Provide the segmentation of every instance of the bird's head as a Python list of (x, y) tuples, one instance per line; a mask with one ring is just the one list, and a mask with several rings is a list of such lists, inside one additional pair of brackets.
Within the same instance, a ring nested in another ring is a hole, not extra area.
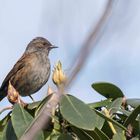
[(33, 39), (28, 45), (25, 51), (26, 54), (31, 53), (38, 51), (43, 51), (47, 53), (48, 54), (50, 50), (54, 48), (59, 48), (53, 45), (46, 39), (42, 37), (37, 37)]

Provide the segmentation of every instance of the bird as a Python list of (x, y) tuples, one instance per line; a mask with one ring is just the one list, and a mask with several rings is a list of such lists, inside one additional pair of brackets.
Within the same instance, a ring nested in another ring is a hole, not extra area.
[(50, 43), (46, 38), (40, 37), (36, 37), (28, 44), (22, 56), (16, 63), (8, 74), (5, 78), (0, 88), (0, 101), (5, 97), (7, 96), (9, 80), (12, 85), (19, 93), (20, 96), (28, 96), (32, 98), (31, 95), (35, 93), (39, 90), (45, 85), (49, 78), (51, 69), (50, 60), (48, 56), (51, 49), (58, 48)]

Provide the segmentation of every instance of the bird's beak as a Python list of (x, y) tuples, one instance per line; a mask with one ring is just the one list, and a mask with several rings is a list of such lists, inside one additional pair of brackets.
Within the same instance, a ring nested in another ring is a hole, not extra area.
[(57, 48), (59, 47), (53, 45), (49, 48), (52, 49)]

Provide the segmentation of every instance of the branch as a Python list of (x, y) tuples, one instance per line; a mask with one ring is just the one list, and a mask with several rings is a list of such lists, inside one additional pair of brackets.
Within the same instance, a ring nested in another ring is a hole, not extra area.
[[(91, 33), (91, 35), (90, 33), (86, 40), (84, 44), (82, 45), (81, 50), (80, 50), (75, 58), (73, 64), (72, 62), (71, 68), (73, 68), (73, 70), (70, 75), (69, 78), (69, 80), (67, 84), (68, 87), (77, 76), (79, 72), (82, 68), (86, 62), (87, 58), (88, 58), (90, 53), (91, 53), (93, 48), (95, 47), (98, 40), (99, 39), (101, 38), (101, 32), (105, 26), (107, 18), (109, 17), (111, 12), (114, 0), (108, 0), (105, 10), (102, 16), (98, 22), (97, 23), (95, 27), (94, 25)], [(78, 61), (75, 62), (75, 60), (76, 60)], [(72, 65), (75, 64), (74, 66)]]
[(20, 139), (21, 140), (33, 140), (38, 132), (42, 130), (43, 128), (48, 126), (51, 119), (51, 113), (54, 108), (56, 108), (56, 107), (60, 101), (63, 94), (65, 90), (66, 90), (76, 77), (77, 75), (84, 65), (85, 64), (90, 52), (92, 51), (93, 47), (95, 47), (98, 39), (99, 39), (101, 30), (103, 29), (103, 25), (104, 25), (109, 15), (112, 8), (113, 0), (108, 0), (105, 10), (99, 21), (93, 29), (91, 33), (88, 37), (84, 44), (83, 45), (81, 49), (78, 53), (76, 57), (76, 59), (78, 58), (77, 62), (76, 62), (72, 71), (70, 75), (69, 76), (68, 81), (65, 86), (66, 87), (60, 87), (62, 88), (58, 89), (57, 93), (53, 94), (52, 98), (46, 103), (45, 104), (40, 112), (25, 132)]

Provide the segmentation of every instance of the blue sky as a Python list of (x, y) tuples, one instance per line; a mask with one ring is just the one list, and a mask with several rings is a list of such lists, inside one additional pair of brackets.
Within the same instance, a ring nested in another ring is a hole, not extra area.
[[(0, 67), (0, 84), (6, 75), (22, 54), (30, 40), (37, 36), (41, 36), (45, 37), (54, 44), (60, 48), (51, 52), (50, 56), (52, 67), (60, 59), (66, 72), (71, 71), (70, 65), (82, 44), (85, 40), (90, 31), (92, 26), (96, 24), (104, 9), (106, 0), (96, 1), (98, 0), (85, 0), (87, 1), (76, 0), (67, 1), (61, 0), (44, 0), (36, 1), (32, 0), (28, 1), (27, 0), (21, 1), (16, 0), (10, 1), (6, 0), (1, 2), (0, 7)], [(139, 56), (140, 48), (140, 11), (139, 7), (140, 1), (136, 0), (135, 1), (127, 0), (122, 1), (118, 0), (114, 6), (110, 19), (105, 27), (103, 34), (96, 47), (91, 54), (86, 64), (71, 88), (70, 93), (78, 97), (86, 102), (92, 102), (104, 99), (93, 90), (90, 85), (94, 82), (103, 81), (111, 82), (119, 86), (127, 97), (131, 97), (139, 98), (140, 82), (140, 54)], [(48, 84), (52, 85), (51, 79), (38, 93), (34, 95), (35, 100), (38, 100), (46, 94)], [(1, 108), (8, 103), (4, 100), (1, 104)], [(28, 102), (28, 98), (24, 99)]]

